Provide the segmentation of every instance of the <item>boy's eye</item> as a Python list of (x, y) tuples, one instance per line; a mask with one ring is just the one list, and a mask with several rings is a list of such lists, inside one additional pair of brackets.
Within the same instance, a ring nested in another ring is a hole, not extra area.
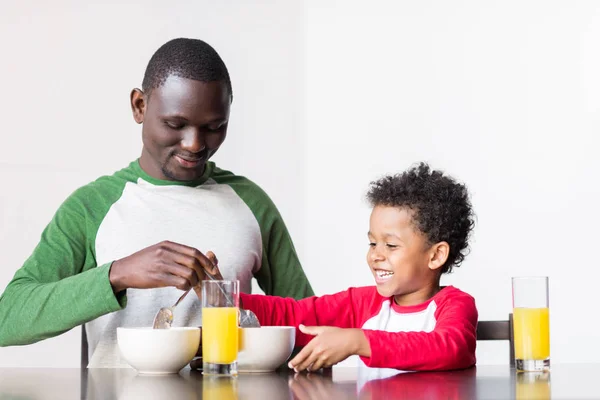
[(370, 242), (369, 245), (369, 247), (375, 247), (376, 245), (376, 243), (372, 242)]
[(386, 247), (391, 248), (397, 248), (398, 246), (396, 245), (387, 243), (386, 246)]

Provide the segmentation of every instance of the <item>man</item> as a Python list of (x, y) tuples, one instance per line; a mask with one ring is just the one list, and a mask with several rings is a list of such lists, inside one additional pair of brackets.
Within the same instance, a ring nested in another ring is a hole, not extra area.
[[(215, 50), (202, 40), (175, 39), (161, 46), (152, 57), (147, 67), (141, 89), (133, 89), (130, 97), (134, 120), (142, 126), (143, 147), (141, 157), (111, 176), (105, 176), (75, 191), (61, 206), (45, 230), (35, 251), (17, 272), (0, 299), (0, 346), (28, 344), (60, 334), (84, 323), (89, 342), (90, 366), (122, 366), (116, 343), (116, 327), (121, 326), (150, 326), (159, 307), (172, 304), (184, 290), (196, 286), (203, 277), (203, 268), (211, 270), (214, 262), (203, 253), (210, 249), (219, 255), (220, 269), (225, 279), (239, 279), (242, 292), (250, 292), (253, 275), (267, 294), (303, 298), (313, 294), (280, 214), (265, 192), (248, 179), (220, 169), (209, 160), (225, 140), (229, 118), (232, 90), (227, 68)], [(191, 295), (178, 306), (174, 326), (200, 326), (200, 303)]]

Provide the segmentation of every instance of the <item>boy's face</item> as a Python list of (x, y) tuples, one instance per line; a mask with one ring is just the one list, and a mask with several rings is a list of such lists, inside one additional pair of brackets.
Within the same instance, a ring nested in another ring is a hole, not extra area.
[(432, 254), (432, 247), (428, 245), (426, 238), (412, 223), (411, 211), (403, 208), (377, 205), (372, 211), (370, 219), (370, 229), (368, 235), (370, 243), (367, 258), (368, 263), (376, 281), (379, 294), (386, 297), (394, 296), (397, 304), (425, 301), (432, 290), (436, 290), (439, 284), (439, 274), (431, 264)]

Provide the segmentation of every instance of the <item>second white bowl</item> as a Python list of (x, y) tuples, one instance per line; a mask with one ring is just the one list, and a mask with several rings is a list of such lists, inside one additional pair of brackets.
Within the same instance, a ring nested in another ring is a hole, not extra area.
[(286, 362), (293, 350), (295, 342), (295, 336), (296, 328), (289, 326), (265, 326), (258, 328), (240, 328), (238, 362), (238, 372), (253, 372), (258, 373), (271, 372)]

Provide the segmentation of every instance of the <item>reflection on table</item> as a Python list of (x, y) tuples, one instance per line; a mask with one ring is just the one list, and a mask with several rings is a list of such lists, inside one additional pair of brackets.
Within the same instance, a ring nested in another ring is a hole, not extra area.
[(548, 373), (517, 373), (506, 366), (481, 366), (460, 371), (400, 373), (388, 370), (370, 370), (366, 373), (356, 368), (341, 368), (309, 374), (296, 374), (288, 370), (267, 374), (241, 374), (234, 378), (204, 376), (199, 372), (186, 369), (175, 375), (157, 376), (138, 375), (133, 369), (26, 369), (0, 369), (0, 399), (38, 400), (51, 399), (144, 399), (216, 399), (225, 400), (234, 399), (257, 400), (284, 399), (288, 400), (329, 399), (521, 399), (600, 399), (600, 385), (596, 384), (600, 369), (600, 364), (575, 364), (571, 365), (554, 365)]

